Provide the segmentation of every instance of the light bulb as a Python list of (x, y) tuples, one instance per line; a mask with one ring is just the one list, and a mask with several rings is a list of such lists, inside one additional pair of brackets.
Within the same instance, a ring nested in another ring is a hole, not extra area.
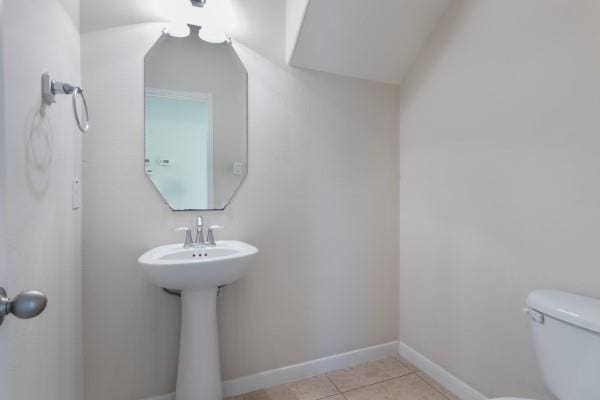
[(202, 27), (199, 36), (204, 40), (211, 42), (222, 42), (228, 39), (227, 33), (232, 31), (234, 23), (233, 13), (230, 0), (206, 0), (204, 7), (193, 7), (189, 0), (159, 0), (159, 7), (161, 14), (169, 20), (179, 24), (190, 24)]

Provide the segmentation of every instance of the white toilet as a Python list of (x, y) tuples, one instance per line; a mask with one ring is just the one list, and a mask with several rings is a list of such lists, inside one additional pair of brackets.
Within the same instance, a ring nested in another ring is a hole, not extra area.
[[(529, 308), (525, 310), (530, 317), (537, 357), (545, 383), (551, 392), (561, 400), (593, 400), (600, 399), (600, 300), (553, 290), (539, 290), (528, 294), (527, 303)], [(503, 398), (495, 400), (527, 400), (516, 398)]]

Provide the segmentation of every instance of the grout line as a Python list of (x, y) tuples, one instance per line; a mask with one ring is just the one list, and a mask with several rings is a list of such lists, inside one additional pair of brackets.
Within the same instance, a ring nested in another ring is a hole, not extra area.
[(340, 389), (333, 380), (329, 377), (328, 373), (323, 374), (326, 376), (326, 377), (332, 384), (341, 395), (342, 391)]
[(329, 395), (325, 397), (317, 399), (318, 400), (323, 400), (335, 397), (336, 396), (342, 395), (342, 393), (340, 392), (332, 395)]
[(321, 400), (323, 400), (331, 399), (335, 398), (339, 396), (344, 396), (340, 393), (337, 394), (332, 396), (327, 397), (327, 398)]
[[(325, 396), (326, 397), (320, 397), (317, 399), (314, 400), (324, 400), (338, 396), (342, 394), (338, 387), (335, 384), (327, 375), (328, 374), (321, 374), (325, 376), (328, 381), (332, 384), (337, 391), (337, 393)], [(291, 382), (283, 385), (288, 385), (293, 383), (295, 382)], [(314, 377), (317, 377), (321, 375), (318, 375)], [(298, 382), (300, 381), (295, 381)]]
[(416, 372), (411, 371), (407, 373), (406, 374), (397, 376), (392, 378), (385, 379), (371, 384), (366, 385), (351, 389), (341, 392), (342, 394), (351, 392), (357, 390), (373, 386), (386, 382), (387, 382), (401, 378), (407, 377), (410, 375), (416, 374)]
[[(416, 372), (417, 377), (423, 381), (426, 385), (432, 388), (441, 395), (442, 395), (442, 397), (448, 400), (452, 400), (445, 394), (440, 390), (431, 384), (417, 373)], [(429, 377), (432, 379), (434, 378)], [(439, 385), (439, 382), (438, 383)]]
[(416, 366), (403, 358), (399, 356), (394, 357), (407, 369), (412, 372), (416, 373), (421, 372)]

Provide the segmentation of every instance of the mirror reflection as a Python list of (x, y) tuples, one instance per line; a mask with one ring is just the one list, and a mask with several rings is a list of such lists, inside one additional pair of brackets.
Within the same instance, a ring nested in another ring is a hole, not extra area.
[(164, 33), (145, 56), (145, 173), (172, 210), (205, 210), (225, 208), (244, 179), (247, 171), (247, 72), (230, 42), (216, 43), (205, 42), (198, 37), (199, 27), (191, 26), (187, 37), (177, 37)]

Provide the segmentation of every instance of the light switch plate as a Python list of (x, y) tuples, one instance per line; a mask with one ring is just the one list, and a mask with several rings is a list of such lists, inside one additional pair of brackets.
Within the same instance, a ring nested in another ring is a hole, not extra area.
[(76, 178), (72, 180), (72, 208), (73, 210), (77, 210), (81, 208), (81, 184), (80, 179)]

